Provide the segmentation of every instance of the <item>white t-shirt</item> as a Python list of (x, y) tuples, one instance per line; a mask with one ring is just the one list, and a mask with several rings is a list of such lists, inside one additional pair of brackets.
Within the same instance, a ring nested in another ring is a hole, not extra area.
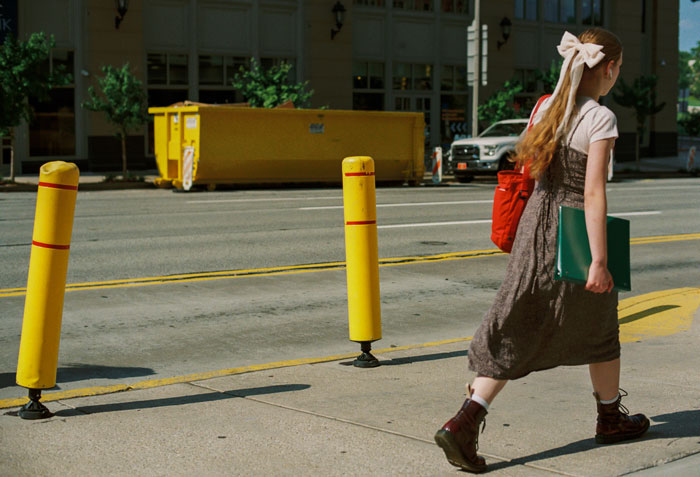
[[(584, 96), (578, 96), (576, 99), (576, 105), (571, 116), (569, 124), (571, 129), (567, 132), (566, 139), (566, 144), (570, 143), (572, 148), (584, 154), (588, 154), (589, 145), (597, 141), (618, 137), (617, 122), (615, 114), (608, 108), (599, 104), (592, 98)], [(538, 112), (538, 116), (534, 123), (537, 123), (544, 115), (539, 113), (545, 113), (551, 98), (547, 98), (543, 102)], [(583, 113), (585, 116), (576, 129), (576, 126)]]

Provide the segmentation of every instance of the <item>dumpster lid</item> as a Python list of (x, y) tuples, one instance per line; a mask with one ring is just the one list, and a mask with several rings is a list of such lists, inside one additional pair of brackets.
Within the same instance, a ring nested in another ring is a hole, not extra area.
[(218, 107), (250, 107), (250, 104), (248, 102), (236, 103), (232, 103), (216, 104), (197, 102), (186, 100), (187, 101), (182, 101), (174, 103), (166, 107), (184, 107), (195, 106)]

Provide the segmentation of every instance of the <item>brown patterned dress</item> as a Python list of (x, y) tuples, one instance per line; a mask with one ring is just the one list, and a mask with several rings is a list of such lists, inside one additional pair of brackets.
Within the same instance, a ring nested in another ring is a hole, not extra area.
[(554, 280), (559, 204), (583, 209), (584, 201), (583, 197), (587, 155), (571, 148), (570, 143), (559, 148), (548, 171), (538, 182), (521, 218), (504, 280), (498, 292), (494, 303), (484, 318), (471, 343), (468, 356), (470, 369), (482, 375), (500, 379), (517, 379), (535, 371), (543, 370), (562, 365), (577, 365), (614, 360), (620, 356), (619, 330), (617, 318), (618, 292), (598, 294), (584, 290), (584, 285)]

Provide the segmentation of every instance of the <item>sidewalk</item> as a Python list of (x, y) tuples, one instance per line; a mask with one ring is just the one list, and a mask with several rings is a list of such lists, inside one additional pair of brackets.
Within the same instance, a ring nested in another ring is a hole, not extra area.
[[(432, 434), (462, 405), (465, 381), (474, 377), (467, 369), (468, 340), (376, 353), (382, 365), (373, 369), (354, 368), (349, 358), (310, 365), (291, 366), (133, 391), (46, 403), (56, 415), (45, 421), (25, 421), (3, 410), (0, 414), (0, 475), (315, 475), (324, 476), (387, 475), (446, 476), (466, 475), (447, 463)], [(695, 325), (683, 333), (623, 344), (623, 388), (630, 392), (624, 403), (632, 413), (645, 412), (653, 424), (643, 439), (610, 446), (595, 445), (595, 407), (586, 366), (562, 367), (511, 382), (492, 406), (479, 445), (490, 467), (489, 476), (700, 476), (700, 357), (696, 352), (700, 331), (700, 311), (695, 311)]]
[[(688, 177), (692, 174), (686, 171), (687, 163), (687, 152), (681, 152), (678, 156), (672, 157), (648, 158), (641, 158), (638, 171), (635, 162), (614, 163), (614, 180), (641, 178), (653, 178)], [(100, 173), (93, 173), (89, 172), (81, 173), (79, 181), (79, 190), (83, 191), (96, 190), (110, 190), (154, 187), (154, 181), (159, 177), (157, 171), (153, 170), (135, 172), (135, 175), (144, 177), (144, 182), (105, 182), (107, 175)], [(16, 184), (0, 184), (0, 192), (19, 191), (34, 191), (39, 181), (39, 175), (17, 175), (15, 179)], [(424, 182), (431, 184), (431, 171), (426, 169)], [(700, 170), (700, 155), (695, 163), (695, 176)], [(443, 182), (448, 183), (454, 180), (453, 176), (445, 174)]]
[[(137, 181), (121, 182), (117, 181), (107, 182), (107, 178), (115, 174), (106, 175), (102, 173), (81, 172), (79, 179), (79, 190), (83, 191), (94, 190), (111, 190), (141, 188), (152, 188), (154, 180), (159, 177), (157, 171), (151, 170), (146, 171), (138, 171), (133, 174), (144, 178), (142, 182)], [(39, 181), (39, 173), (32, 175), (21, 175), (15, 177), (15, 184), (0, 184), (0, 192), (18, 191), (17, 192), (35, 191)]]
[[(637, 175), (650, 176), (656, 175), (661, 176), (675, 176), (682, 177), (691, 174), (687, 170), (688, 152), (680, 152), (678, 156), (651, 158), (644, 158), (640, 159), (639, 171), (635, 162), (614, 163), (614, 176), (624, 177)], [(695, 160), (694, 167), (696, 176), (700, 168), (700, 156)]]

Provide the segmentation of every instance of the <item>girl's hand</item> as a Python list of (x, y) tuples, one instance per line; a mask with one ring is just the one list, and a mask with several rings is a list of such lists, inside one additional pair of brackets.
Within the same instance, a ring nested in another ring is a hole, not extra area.
[(613, 289), (614, 283), (611, 275), (606, 266), (594, 261), (591, 265), (589, 269), (587, 282), (585, 286), (586, 290), (596, 293), (602, 293), (609, 292)]

